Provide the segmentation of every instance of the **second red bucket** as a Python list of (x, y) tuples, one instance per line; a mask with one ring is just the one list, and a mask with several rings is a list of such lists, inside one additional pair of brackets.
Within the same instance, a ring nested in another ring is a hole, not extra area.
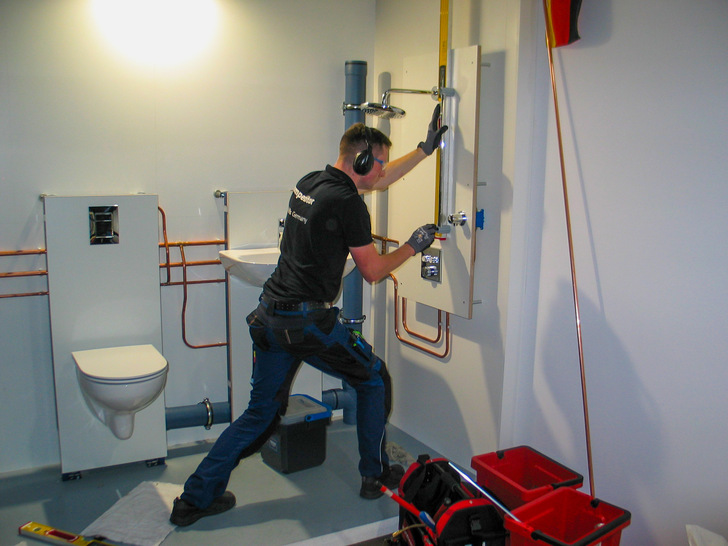
[(514, 509), (560, 487), (580, 488), (583, 483), (583, 476), (528, 446), (519, 446), (512, 448), (474, 456), (471, 461), (471, 466), (477, 473), (477, 482), (497, 496), (507, 508)]
[(513, 515), (518, 521), (507, 516), (504, 522), (505, 526), (510, 532), (510, 546), (619, 546), (622, 530), (630, 524), (631, 516), (630, 512), (570, 488), (561, 488), (537, 499), (513, 511)]

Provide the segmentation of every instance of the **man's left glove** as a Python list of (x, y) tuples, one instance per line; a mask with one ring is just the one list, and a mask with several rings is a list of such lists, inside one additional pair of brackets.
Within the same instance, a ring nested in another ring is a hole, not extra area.
[(427, 135), (425, 141), (419, 143), (418, 147), (422, 149), (428, 156), (432, 154), (436, 148), (440, 146), (441, 138), (444, 133), (449, 129), (447, 125), (438, 128), (438, 124), (440, 115), (440, 104), (438, 103), (435, 107), (431, 121), (428, 127)]

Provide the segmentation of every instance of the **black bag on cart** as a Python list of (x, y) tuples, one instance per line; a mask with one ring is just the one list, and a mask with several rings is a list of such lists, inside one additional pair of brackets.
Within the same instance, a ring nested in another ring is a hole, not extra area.
[(399, 529), (396, 543), (411, 546), (462, 546), (466, 545), (481, 546), (504, 546), (507, 532), (504, 528), (502, 516), (490, 500), (484, 498), (468, 484), (462, 483), (459, 475), (448, 463), (447, 458), (430, 459), (429, 455), (420, 455), (417, 461), (408, 468), (399, 485), (399, 496), (430, 516), (436, 528), (431, 528), (420, 518), (400, 507), (399, 518)]

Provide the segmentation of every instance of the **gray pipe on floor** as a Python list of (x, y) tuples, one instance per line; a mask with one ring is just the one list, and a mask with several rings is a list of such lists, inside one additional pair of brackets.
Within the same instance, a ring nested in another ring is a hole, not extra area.
[(332, 410), (343, 409), (343, 420), (345, 424), (352, 425), (356, 425), (356, 406), (357, 400), (356, 391), (347, 383), (342, 381), (342, 389), (330, 389), (322, 392), (322, 402), (330, 406)]
[(193, 405), (173, 407), (169, 407), (165, 408), (166, 425), (166, 430), (203, 426), (208, 429), (214, 424), (230, 423), (231, 417), (231, 408), (229, 402), (211, 402), (206, 398), (203, 402)]

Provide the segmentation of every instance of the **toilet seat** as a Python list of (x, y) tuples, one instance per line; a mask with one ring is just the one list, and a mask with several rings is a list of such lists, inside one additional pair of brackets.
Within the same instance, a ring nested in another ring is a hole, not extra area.
[(102, 382), (117, 383), (150, 379), (166, 372), (168, 367), (167, 361), (152, 344), (106, 348), (72, 352), (73, 357), (80, 372), (89, 377)]
[(89, 375), (79, 370), (78, 373), (85, 377), (90, 382), (105, 385), (115, 385), (130, 386), (139, 383), (145, 383), (166, 375), (168, 371), (166, 367), (157, 373), (133, 378), (126, 377), (118, 378), (102, 378)]

